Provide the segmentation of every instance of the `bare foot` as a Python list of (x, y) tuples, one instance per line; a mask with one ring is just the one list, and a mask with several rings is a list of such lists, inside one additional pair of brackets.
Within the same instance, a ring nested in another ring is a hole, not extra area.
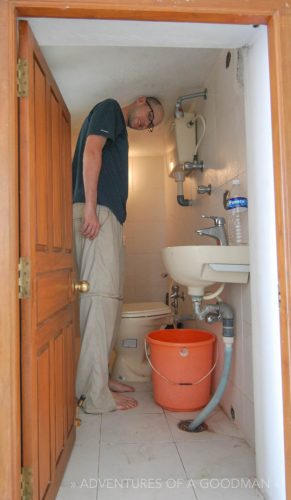
[(138, 403), (135, 399), (116, 393), (113, 392), (112, 395), (115, 400), (117, 410), (126, 410), (135, 408), (138, 404)]
[(134, 387), (130, 386), (131, 385), (124, 384), (115, 380), (109, 379), (109, 383), (108, 384), (111, 391), (118, 392), (133, 392), (135, 391)]

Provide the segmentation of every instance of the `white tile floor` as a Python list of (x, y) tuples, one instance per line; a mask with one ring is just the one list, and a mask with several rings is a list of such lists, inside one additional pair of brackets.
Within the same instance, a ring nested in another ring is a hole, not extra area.
[(129, 411), (119, 411), (97, 416), (81, 414), (82, 425), (77, 430), (77, 439), (56, 500), (136, 500), (137, 496), (141, 500), (216, 500), (250, 500), (263, 498), (255, 487), (255, 458), (253, 452), (243, 438), (240, 432), (219, 408), (207, 420), (208, 430), (201, 433), (188, 433), (178, 429), (177, 424), (181, 419), (194, 418), (195, 413), (176, 413), (165, 411), (154, 403), (150, 384), (136, 384), (135, 396), (139, 403), (138, 407)]

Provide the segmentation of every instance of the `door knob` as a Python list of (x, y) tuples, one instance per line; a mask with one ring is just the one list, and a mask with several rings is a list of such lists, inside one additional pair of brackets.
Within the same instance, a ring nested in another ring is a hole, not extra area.
[(89, 291), (90, 287), (90, 285), (88, 281), (82, 280), (78, 282), (75, 282), (72, 284), (73, 290), (74, 291), (76, 292), (77, 291), (81, 293), (86, 293)]

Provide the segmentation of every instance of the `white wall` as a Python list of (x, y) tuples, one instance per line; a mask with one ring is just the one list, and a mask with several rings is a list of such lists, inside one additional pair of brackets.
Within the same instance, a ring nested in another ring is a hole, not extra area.
[(248, 168), (251, 173), (248, 184), (250, 209), (252, 216), (249, 221), (251, 264), (252, 279), (251, 283), (253, 338), (253, 367), (255, 402), (255, 423), (257, 476), (270, 482), (264, 493), (266, 499), (285, 500), (285, 494), (283, 424), (280, 336), (276, 244), (272, 144), (267, 32), (261, 27), (253, 44), (246, 53), (246, 119)]
[(131, 157), (129, 164), (129, 195), (127, 207), (128, 216), (124, 228), (126, 251), (126, 269), (124, 293), (124, 302), (133, 302), (164, 301), (167, 290), (167, 280), (160, 276), (164, 271), (161, 255), (161, 249), (164, 245), (166, 216), (164, 194), (164, 175), (165, 165), (163, 156), (150, 156), (146, 157)]

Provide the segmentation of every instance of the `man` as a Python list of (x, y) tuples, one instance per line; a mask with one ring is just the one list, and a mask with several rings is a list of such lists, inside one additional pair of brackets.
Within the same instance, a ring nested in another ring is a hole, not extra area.
[(126, 218), (126, 203), (128, 192), (128, 152), (127, 127), (138, 130), (152, 129), (162, 121), (164, 113), (161, 103), (155, 97), (142, 97), (122, 108), (114, 99), (108, 99), (96, 105), (91, 111), (83, 124), (79, 135), (73, 160), (73, 210), (75, 253), (80, 279), (90, 281), (90, 291), (80, 297), (80, 326), (82, 343), (77, 373), (76, 392), (78, 397), (84, 399), (83, 408), (86, 413), (102, 413), (118, 409), (123, 410), (134, 408), (137, 404), (136, 400), (122, 394), (135, 390), (130, 386), (108, 379), (108, 362), (120, 321), (122, 305), (123, 283), (123, 249), (122, 226)]

